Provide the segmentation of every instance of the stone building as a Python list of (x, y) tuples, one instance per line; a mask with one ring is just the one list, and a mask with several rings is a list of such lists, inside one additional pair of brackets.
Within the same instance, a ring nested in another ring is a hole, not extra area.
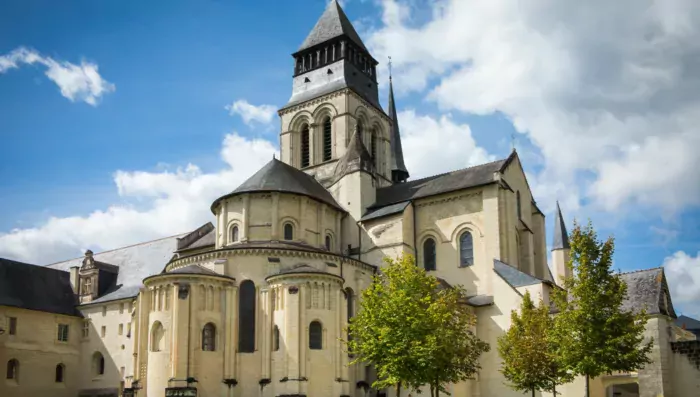
[[(387, 257), (413, 253), (421, 266), (448, 284), (465, 286), (470, 295), (468, 302), (477, 318), (476, 334), (495, 348), (481, 357), (482, 370), (475, 379), (449, 387), (454, 396), (520, 396), (504, 384), (495, 340), (509, 327), (511, 309), (518, 308), (525, 290), (548, 301), (551, 290), (566, 273), (569, 245), (561, 211), (557, 211), (550, 261), (545, 238), (545, 217), (536, 204), (517, 153), (493, 162), (412, 181), (404, 162), (392, 84), (389, 89), (388, 113), (380, 105), (375, 60), (336, 1), (332, 1), (294, 56), (293, 95), (279, 111), (281, 158), (272, 160), (238, 187), (214, 201), (210, 207), (215, 220), (191, 232), (100, 253), (86, 252), (85, 256), (41, 267), (5, 260), (0, 263), (0, 362), (7, 374), (0, 386), (0, 396), (149, 396), (180, 395), (219, 396), (391, 396), (393, 391), (367, 390), (374, 377), (370, 366), (348, 366), (349, 358), (340, 342), (347, 322), (358, 310), (360, 294)], [(632, 311), (644, 305), (652, 314), (647, 333), (655, 338), (654, 364), (639, 372), (594, 379), (594, 395), (698, 396), (697, 341), (673, 323), (675, 315), (662, 268), (624, 274), (631, 290), (627, 305)], [(582, 381), (561, 387), (565, 396), (581, 396)]]

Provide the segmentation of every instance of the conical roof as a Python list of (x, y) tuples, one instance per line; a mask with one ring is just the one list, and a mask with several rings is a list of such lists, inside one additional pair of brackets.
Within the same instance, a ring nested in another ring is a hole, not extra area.
[(354, 132), (349, 143), (347, 150), (343, 156), (337, 161), (334, 173), (335, 182), (346, 175), (355, 171), (365, 171), (374, 174), (375, 170), (374, 163), (370, 155), (357, 132)]
[(552, 250), (561, 249), (569, 249), (570, 247), (567, 230), (565, 224), (560, 207), (557, 200), (557, 208), (555, 216), (555, 226), (553, 238), (553, 243)]
[(213, 213), (218, 202), (223, 199), (236, 195), (245, 193), (262, 192), (278, 192), (298, 194), (312, 198), (325, 203), (338, 209), (344, 211), (344, 209), (337, 203), (333, 197), (314, 177), (274, 158), (232, 192), (219, 198), (213, 203), (211, 208)]
[(394, 175), (397, 175), (399, 180), (408, 180), (409, 174), (404, 162), (399, 125), (395, 103), (393, 89), (393, 83), (390, 78), (389, 109), (389, 116), (392, 121), (390, 138), (391, 156), (392, 177), (396, 183), (398, 178), (393, 178)]
[(368, 53), (369, 52), (362, 41), (341, 7), (336, 0), (332, 0), (328, 5), (312, 30), (306, 38), (297, 52), (299, 52), (324, 42), (344, 35), (350, 39), (355, 44)]

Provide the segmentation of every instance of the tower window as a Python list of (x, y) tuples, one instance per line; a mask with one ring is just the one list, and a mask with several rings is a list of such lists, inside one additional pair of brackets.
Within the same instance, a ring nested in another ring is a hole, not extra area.
[(325, 246), (326, 250), (330, 251), (332, 246), (332, 240), (330, 235), (326, 235), (325, 240)]
[(473, 238), (470, 232), (466, 231), (460, 237), (459, 243), (460, 247), (460, 267), (465, 267), (473, 265), (474, 261), (473, 242)]
[(237, 225), (235, 225), (231, 227), (230, 240), (231, 242), (235, 242), (239, 241), (239, 230)]
[(239, 352), (252, 353), (255, 351), (255, 336), (256, 290), (255, 284), (250, 280), (245, 280), (240, 284), (239, 303), (239, 323), (238, 321), (239, 335), (238, 348)]
[(520, 193), (518, 190), (516, 193), (517, 209), (517, 213), (518, 219), (522, 219), (521, 212), (521, 198)]
[(215, 347), (216, 329), (215, 325), (211, 323), (207, 323), (204, 327), (202, 333), (202, 351), (215, 351)]
[(322, 345), (323, 333), (323, 329), (321, 323), (317, 321), (312, 321), (309, 327), (309, 348), (315, 350), (320, 350), (324, 347)]
[(310, 165), (310, 151), (309, 141), (310, 143), (309, 134), (309, 126), (305, 124), (302, 128), (301, 135), (301, 167), (304, 168)]
[(273, 329), (273, 351), (279, 351), (280, 347), (280, 333), (279, 329), (277, 325), (275, 325)]
[(375, 168), (378, 166), (377, 155), (377, 138), (376, 129), (372, 130), (370, 146), (371, 155)]
[(293, 240), (294, 237), (293, 226), (291, 223), (286, 223), (284, 226), (284, 239), (287, 240)]
[(434, 238), (429, 238), (424, 241), (423, 247), (423, 252), (424, 258), (423, 257), (424, 266), (424, 270), (429, 271), (436, 270), (436, 246)]
[(331, 136), (332, 129), (330, 117), (329, 117), (324, 120), (323, 125), (323, 161), (327, 161), (331, 159), (332, 153), (332, 134)]

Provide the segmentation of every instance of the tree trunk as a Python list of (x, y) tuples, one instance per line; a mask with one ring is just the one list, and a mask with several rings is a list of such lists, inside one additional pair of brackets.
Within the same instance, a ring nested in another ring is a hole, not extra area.
[(589, 377), (590, 376), (586, 375), (585, 380), (585, 397), (590, 397), (589, 379)]
[(400, 381), (397, 385), (397, 389), (396, 387), (397, 393), (397, 397), (401, 397), (401, 383)]
[(556, 382), (553, 386), (553, 397), (556, 397), (557, 394), (556, 389)]
[(535, 391), (534, 387), (531, 391), (532, 393), (532, 397), (535, 397)]

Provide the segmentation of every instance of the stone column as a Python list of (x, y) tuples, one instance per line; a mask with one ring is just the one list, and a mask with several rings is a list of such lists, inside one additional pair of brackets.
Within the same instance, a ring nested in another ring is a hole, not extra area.
[(245, 194), (243, 197), (243, 204), (242, 213), (241, 226), (239, 232), (241, 242), (248, 242), (249, 213), (250, 199), (250, 194)]
[(279, 193), (273, 192), (272, 195), (272, 205), (271, 209), (272, 213), (271, 220), (271, 240), (280, 240), (279, 233)]
[(221, 204), (222, 218), (222, 223), (221, 236), (220, 247), (226, 246), (230, 238), (229, 236), (228, 223), (228, 200), (223, 200)]

